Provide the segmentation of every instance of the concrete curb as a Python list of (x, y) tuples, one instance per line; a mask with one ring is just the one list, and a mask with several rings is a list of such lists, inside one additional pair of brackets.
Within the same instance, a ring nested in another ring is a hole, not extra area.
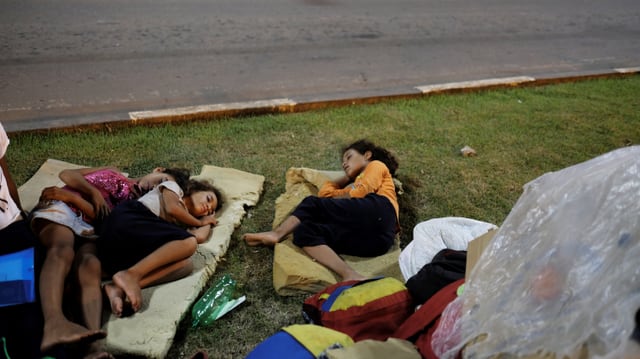
[(355, 92), (348, 94), (295, 98), (281, 98), (251, 101), (192, 106), (148, 111), (139, 111), (129, 112), (127, 118), (112, 121), (89, 123), (79, 120), (77, 124), (67, 124), (73, 121), (65, 121), (62, 126), (55, 127), (50, 123), (43, 122), (43, 128), (9, 131), (13, 133), (84, 130), (91, 129), (109, 129), (120, 127), (207, 120), (225, 117), (238, 117), (255, 115), (288, 113), (301, 112), (326, 108), (377, 103), (397, 99), (417, 98), (434, 95), (478, 91), (501, 88), (532, 86), (540, 86), (552, 84), (581, 81), (600, 78), (610, 78), (634, 76), (640, 73), (640, 67), (631, 67), (627, 68), (616, 68), (608, 70), (556, 74), (546, 77), (517, 76), (513, 77), (480, 79), (479, 80), (415, 86), (410, 88)]

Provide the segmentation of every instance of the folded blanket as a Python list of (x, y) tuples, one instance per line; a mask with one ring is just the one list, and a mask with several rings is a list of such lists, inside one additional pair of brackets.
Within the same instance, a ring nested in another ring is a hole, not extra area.
[[(264, 177), (234, 169), (205, 165), (199, 174), (192, 178), (209, 180), (220, 189), (225, 198), (225, 202), (221, 210), (217, 212), (219, 223), (213, 230), (208, 241), (200, 245), (198, 251), (193, 257), (194, 271), (191, 275), (177, 281), (143, 289), (143, 310), (130, 317), (118, 318), (110, 314), (109, 308), (105, 308), (106, 320), (103, 327), (108, 333), (106, 341), (106, 349), (114, 355), (127, 355), (151, 358), (164, 358), (170, 348), (178, 325), (202, 290), (215, 270), (218, 263), (227, 251), (232, 233), (246, 213), (245, 206), (255, 206), (263, 189)], [(84, 167), (66, 162), (49, 159), (40, 168), (32, 178), (19, 188), (21, 202), (26, 210), (32, 209), (37, 202), (43, 188), (48, 186), (63, 185), (57, 175), (63, 169)]]
[[(278, 294), (284, 296), (305, 293), (314, 293), (340, 280), (331, 270), (316, 262), (301, 249), (292, 243), (292, 235), (290, 235), (275, 246), (273, 268), (273, 282), (274, 288)], [(326, 171), (307, 168), (290, 168), (285, 175), (286, 182), (285, 192), (276, 199), (273, 226), (275, 228), (292, 213), (295, 208), (306, 196), (317, 195), (319, 189), (326, 180), (334, 180), (344, 175), (343, 171)], [(403, 280), (398, 264), (398, 257), (400, 253), (398, 240), (388, 253), (378, 257), (366, 258), (342, 255), (342, 258), (357, 271), (366, 276), (384, 275)], [(397, 185), (401, 188), (401, 184)]]

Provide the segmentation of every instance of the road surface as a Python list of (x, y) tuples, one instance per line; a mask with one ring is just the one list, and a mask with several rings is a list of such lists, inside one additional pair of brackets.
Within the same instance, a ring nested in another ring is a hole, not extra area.
[(62, 0), (58, 1), (4, 0), (0, 4), (0, 120), (8, 131), (64, 126), (75, 123), (101, 122), (129, 118), (130, 112), (165, 109), (188, 106), (287, 98), (299, 101), (328, 98), (350, 98), (398, 93), (420, 86), (452, 82), (518, 76), (550, 77), (640, 66), (640, 0), (585, 1), (435, 0), (174, 0)]

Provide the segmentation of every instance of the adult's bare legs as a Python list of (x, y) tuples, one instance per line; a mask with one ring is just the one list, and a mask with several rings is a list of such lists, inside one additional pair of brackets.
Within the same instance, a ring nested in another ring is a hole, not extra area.
[(185, 239), (172, 241), (165, 244), (129, 268), (115, 273), (112, 278), (115, 285), (123, 290), (131, 305), (133, 310), (137, 311), (141, 308), (142, 300), (141, 290), (144, 286), (162, 279), (163, 277), (176, 272), (180, 262), (190, 258), (194, 254), (197, 249), (198, 244), (195, 237), (190, 237)]
[(261, 245), (270, 246), (274, 246), (295, 229), (301, 222), (296, 216), (288, 216), (276, 229), (267, 232), (253, 233), (248, 233), (243, 235), (243, 238), (249, 246), (257, 246)]
[(343, 259), (339, 257), (335, 251), (326, 245), (320, 245), (316, 246), (307, 246), (303, 247), (304, 251), (321, 264), (337, 273), (341, 277), (343, 281), (352, 280), (357, 280), (366, 279), (366, 277), (362, 275), (349, 266)]
[(90, 341), (104, 337), (107, 334), (100, 330), (92, 330), (70, 321), (65, 317), (62, 309), (65, 280), (71, 268), (75, 254), (73, 246), (75, 238), (74, 233), (67, 227), (51, 222), (42, 222), (37, 232), (39, 239), (47, 249), (46, 255), (40, 275), (39, 285), (41, 304), (44, 320), (43, 338), (41, 344), (41, 351), (45, 352), (57, 345), (85, 341)]

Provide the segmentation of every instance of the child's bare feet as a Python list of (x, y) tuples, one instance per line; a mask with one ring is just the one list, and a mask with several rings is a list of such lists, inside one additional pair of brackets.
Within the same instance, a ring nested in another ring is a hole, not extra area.
[(116, 359), (113, 355), (107, 352), (103, 349), (104, 345), (104, 340), (99, 340), (91, 343), (87, 352), (83, 359)]
[(257, 246), (261, 245), (270, 246), (275, 246), (279, 241), (278, 235), (272, 231), (267, 232), (253, 233), (244, 234), (243, 237), (248, 246)]
[(45, 323), (41, 345), (41, 351), (45, 352), (57, 345), (85, 342), (89, 342), (106, 337), (106, 332), (99, 330), (90, 330), (83, 326), (71, 322), (63, 318), (56, 320), (50, 320)]
[(140, 310), (142, 303), (142, 299), (141, 288), (137, 279), (128, 272), (126, 271), (120, 271), (113, 275), (112, 279), (115, 284), (123, 290), (126, 295), (126, 299), (128, 299), (134, 312), (136, 312)]
[(97, 352), (88, 353), (85, 357), (84, 355), (84, 359), (114, 359), (115, 357), (109, 353), (104, 351), (99, 351)]
[(110, 306), (113, 314), (118, 317), (121, 317), (124, 309), (125, 294), (123, 289), (112, 283), (108, 283), (103, 286), (106, 295), (110, 303)]

